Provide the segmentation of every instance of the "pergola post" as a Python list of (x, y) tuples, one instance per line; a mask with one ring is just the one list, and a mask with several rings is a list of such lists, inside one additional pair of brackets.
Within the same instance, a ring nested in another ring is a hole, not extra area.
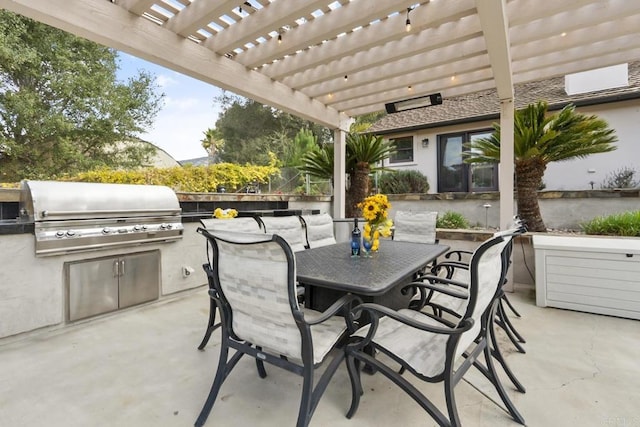
[(334, 130), (334, 164), (333, 187), (334, 191), (333, 196), (333, 218), (337, 219), (345, 217), (345, 210), (346, 204), (345, 200), (346, 186), (346, 140), (347, 132), (339, 128)]
[[(500, 199), (500, 230), (508, 229), (512, 222), (514, 211), (514, 105), (513, 98), (509, 99), (501, 100), (500, 123), (501, 128), (500, 149), (499, 181)], [(513, 268), (512, 268), (507, 271), (507, 281), (505, 285), (505, 291), (514, 292)]]
[(511, 224), (514, 213), (514, 104), (511, 98), (506, 100), (501, 100), (500, 124), (501, 128), (499, 179), (500, 199), (500, 228), (503, 230), (508, 228)]

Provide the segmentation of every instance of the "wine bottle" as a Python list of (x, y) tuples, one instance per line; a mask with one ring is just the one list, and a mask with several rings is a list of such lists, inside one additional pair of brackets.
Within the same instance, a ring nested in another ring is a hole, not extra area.
[(361, 247), (361, 232), (358, 226), (358, 218), (354, 218), (354, 227), (351, 234), (351, 256), (355, 257), (360, 255)]

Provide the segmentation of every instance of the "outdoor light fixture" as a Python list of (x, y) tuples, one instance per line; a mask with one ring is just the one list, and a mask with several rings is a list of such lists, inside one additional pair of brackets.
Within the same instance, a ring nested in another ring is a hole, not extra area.
[(277, 39), (278, 43), (281, 44), (282, 42), (282, 36), (279, 32)]
[(388, 103), (385, 104), (386, 112), (390, 114), (407, 110), (426, 107), (434, 105), (440, 105), (443, 101), (441, 93), (433, 94), (421, 97), (412, 98), (405, 100)]
[(429, 144), (429, 139), (427, 138), (425, 138), (421, 140), (422, 146), (423, 148), (427, 148)]
[(409, 16), (409, 14), (412, 9), (413, 8), (407, 8), (406, 28), (407, 33), (408, 32), (411, 31), (411, 22)]

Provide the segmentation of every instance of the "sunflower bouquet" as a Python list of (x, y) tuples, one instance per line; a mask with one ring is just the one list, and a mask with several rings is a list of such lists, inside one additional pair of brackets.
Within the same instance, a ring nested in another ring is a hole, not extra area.
[(366, 198), (358, 206), (362, 211), (363, 216), (366, 222), (363, 228), (363, 239), (367, 240), (372, 242), (371, 251), (377, 251), (379, 247), (379, 237), (391, 237), (391, 228), (393, 224), (392, 220), (388, 218), (388, 212), (391, 206), (386, 195), (382, 194), (377, 194)]
[(235, 218), (238, 214), (237, 210), (233, 209), (226, 209), (224, 210), (220, 208), (216, 208), (214, 211), (213, 215), (215, 218), (222, 219), (228, 219)]

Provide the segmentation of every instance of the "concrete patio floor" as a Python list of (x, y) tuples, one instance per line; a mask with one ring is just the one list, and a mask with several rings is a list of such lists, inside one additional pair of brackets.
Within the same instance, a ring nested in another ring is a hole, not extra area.
[[(211, 385), (218, 357), (219, 333), (215, 333), (205, 351), (195, 350), (203, 334), (208, 312), (207, 290), (203, 287), (160, 302), (135, 308), (64, 328), (40, 331), (0, 341), (0, 427), (45, 426), (49, 427), (102, 426), (192, 426)], [(533, 290), (519, 286), (510, 297), (524, 317), (513, 321), (525, 337), (527, 354), (517, 354), (506, 340), (503, 344), (508, 362), (527, 389), (526, 395), (516, 392), (505, 377), (503, 382), (529, 426), (640, 426), (640, 323), (636, 321), (535, 306)], [(263, 380), (258, 377), (252, 360), (244, 358), (228, 378), (208, 420), (207, 426), (291, 426), (295, 424), (302, 378), (268, 365), (268, 377)], [(350, 387), (345, 366), (339, 369), (324, 395), (311, 422), (312, 426), (394, 426), (435, 425), (425, 412), (382, 375), (363, 376), (365, 391), (359, 410), (351, 421), (344, 416), (350, 402)], [(459, 412), (464, 426), (490, 427), (519, 425), (473, 386), (483, 390), (492, 398), (497, 399), (486, 380), (474, 371), (456, 389)], [(443, 408), (441, 385), (426, 384), (416, 380), (415, 384)]]

